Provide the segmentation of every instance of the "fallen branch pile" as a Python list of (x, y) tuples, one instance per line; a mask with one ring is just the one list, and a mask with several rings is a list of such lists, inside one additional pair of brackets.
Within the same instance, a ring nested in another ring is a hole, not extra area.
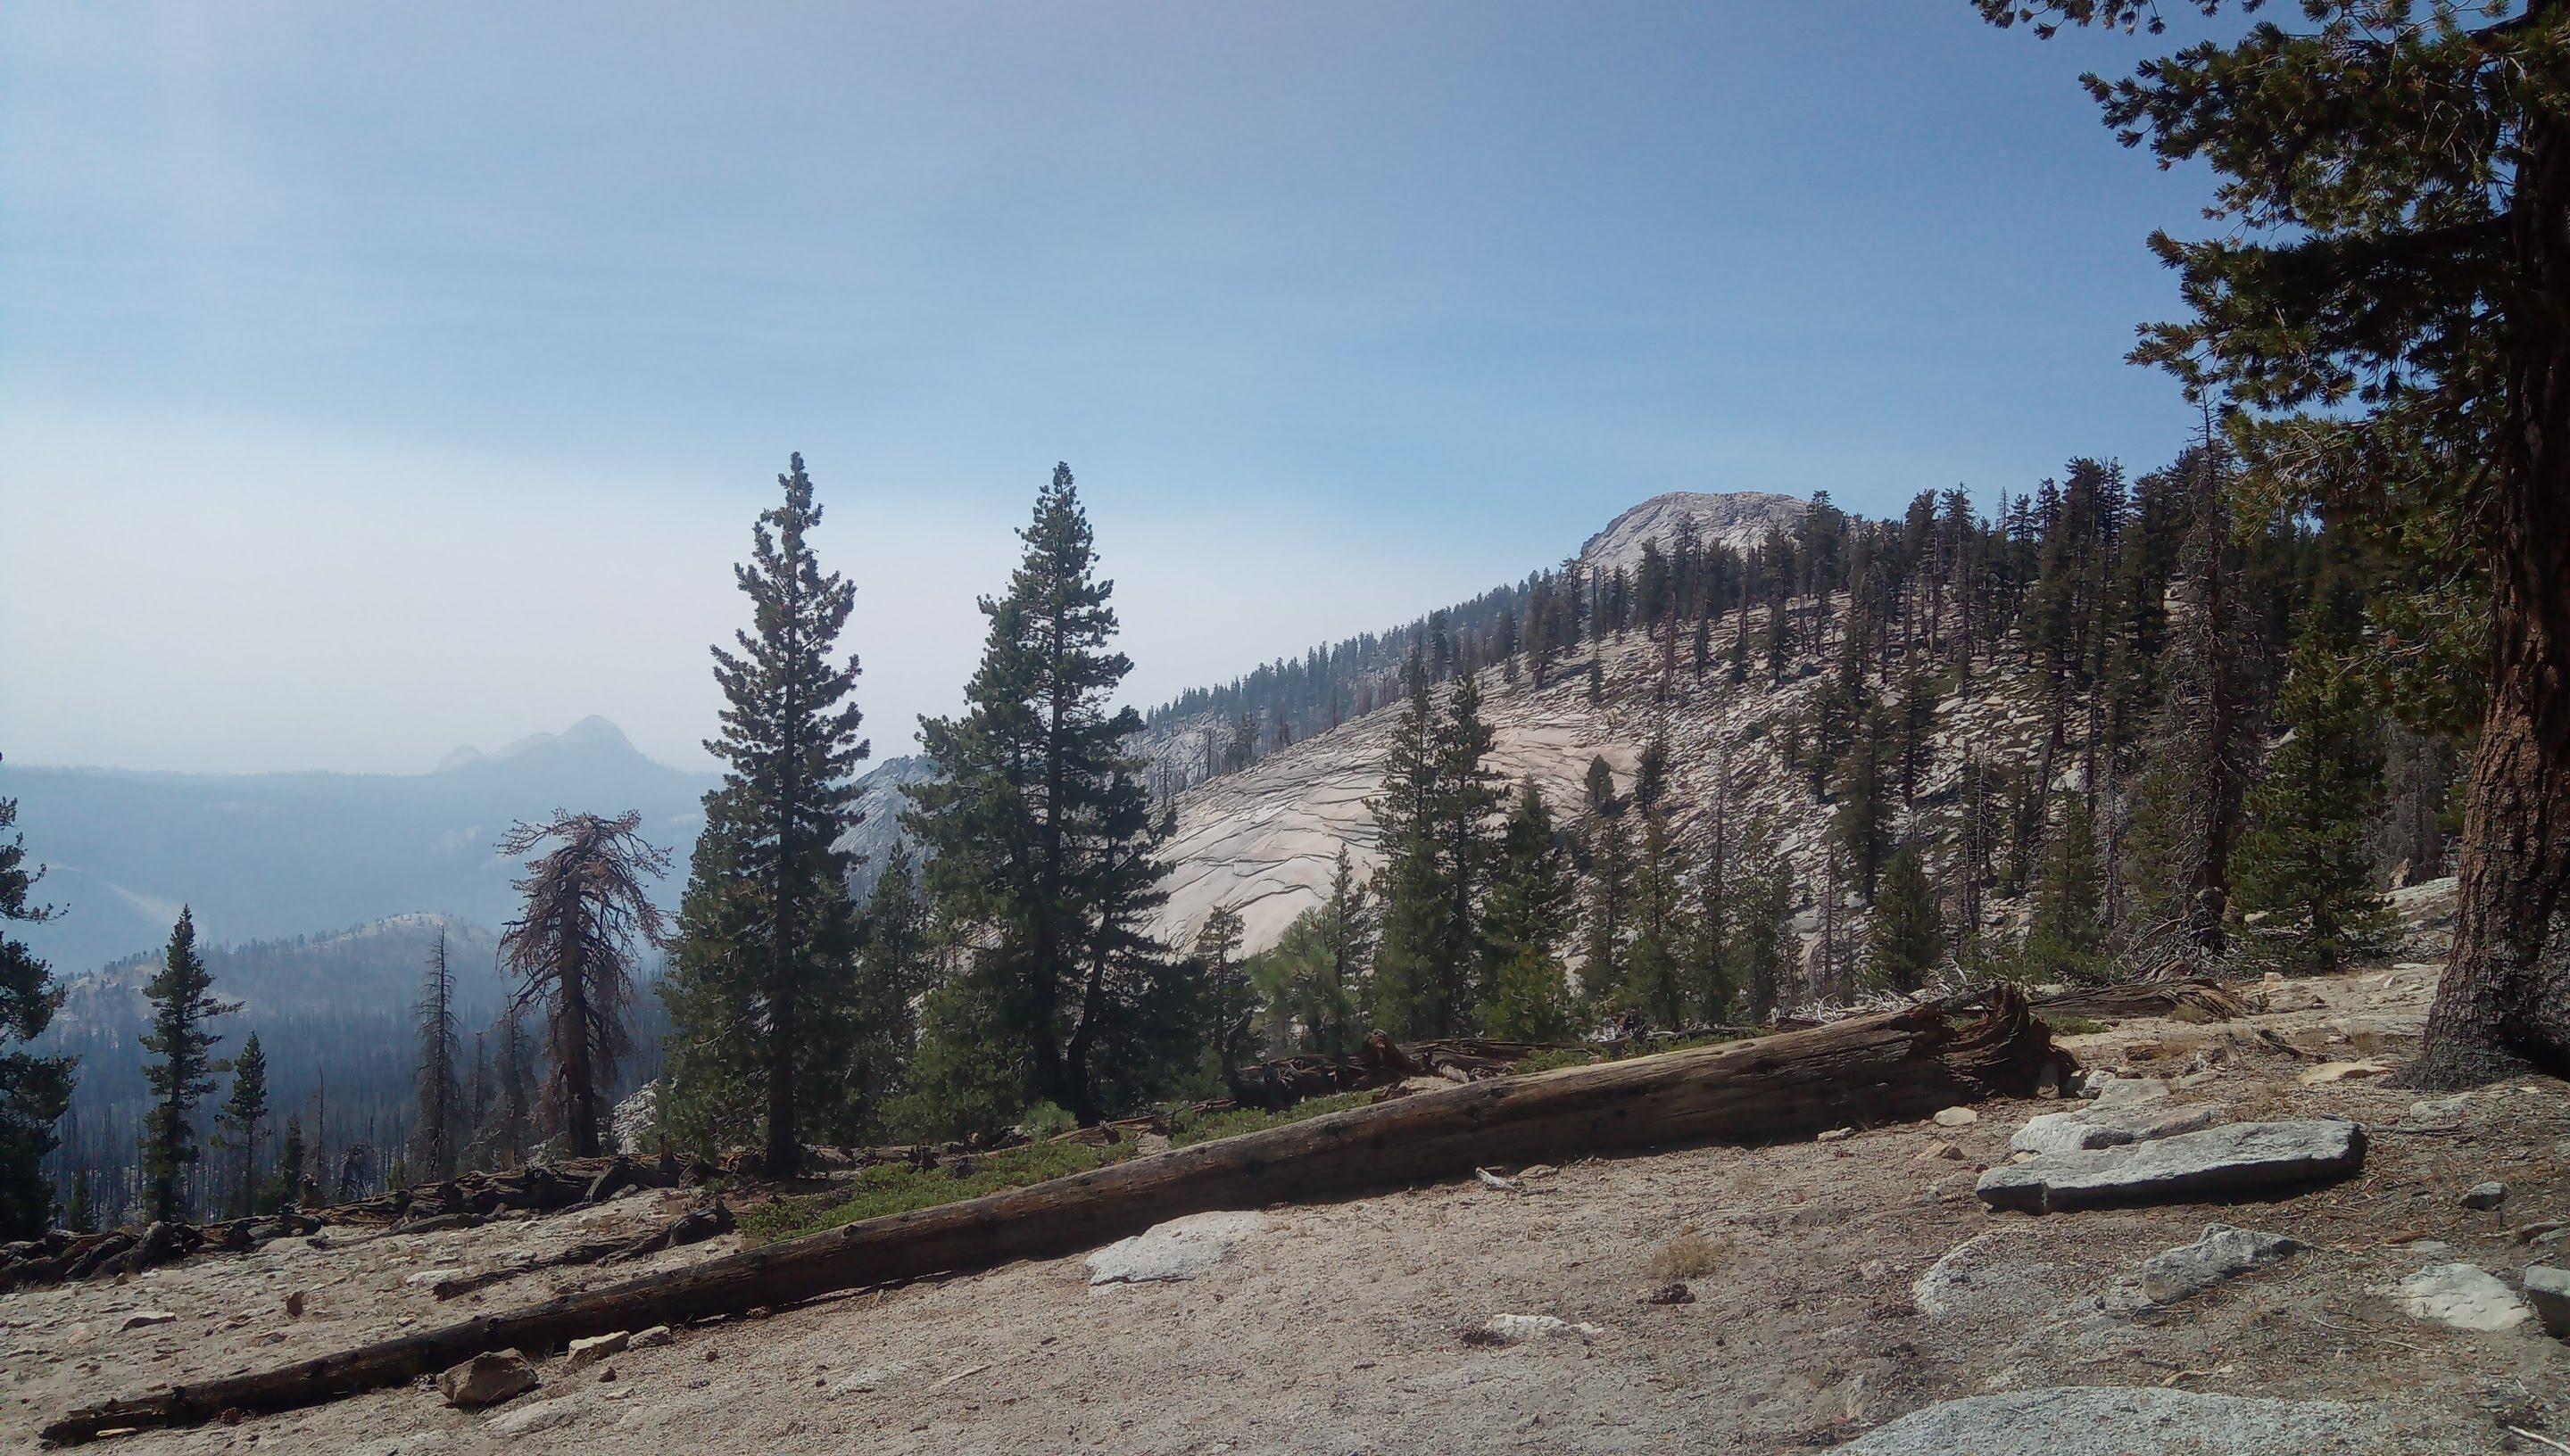
[(278, 1238), (318, 1234), (325, 1226), (413, 1234), (474, 1227), (497, 1217), (546, 1213), (601, 1202), (631, 1187), (666, 1188), (690, 1181), (701, 1182), (707, 1171), (700, 1165), (667, 1159), (652, 1163), (618, 1157), (533, 1165), (503, 1172), (478, 1172), (309, 1212), (294, 1210), (204, 1225), (165, 1223), (79, 1235), (57, 1230), (33, 1241), (0, 1245), (0, 1290), (138, 1272), (203, 1254), (247, 1254)]
[(443, 1277), (432, 1285), (433, 1296), (441, 1300), (468, 1294), (490, 1285), (549, 1269), (629, 1262), (732, 1232), (736, 1224), (729, 1208), (717, 1200), (682, 1215), (650, 1234), (628, 1238), (585, 1241), (536, 1260)]
[(784, 1304), (830, 1292), (1078, 1252), (1188, 1213), (1339, 1196), (1506, 1165), (1684, 1142), (1780, 1140), (1851, 1122), (1911, 1117), (1991, 1094), (2030, 1094), (2044, 1070), (2065, 1063), (2020, 995), (2001, 987), (1983, 995), (1984, 1014), (1958, 1022), (1967, 1003), (1923, 1005), (1798, 1032), (1512, 1078), (1497, 1078), (1345, 1110), (1295, 1124), (1198, 1144), (985, 1197), (875, 1219), (271, 1369), (184, 1385), (74, 1411), (44, 1429), (48, 1440), (78, 1443), (112, 1430), (179, 1425), (295, 1407), (408, 1380), (494, 1349), (552, 1350), (577, 1337)]
[(134, 1274), (203, 1252), (249, 1253), (278, 1238), (313, 1234), (321, 1228), (321, 1220), (291, 1212), (204, 1226), (180, 1223), (153, 1223), (147, 1227), (78, 1234), (56, 1229), (35, 1240), (0, 1245), (0, 1292), (25, 1286)]

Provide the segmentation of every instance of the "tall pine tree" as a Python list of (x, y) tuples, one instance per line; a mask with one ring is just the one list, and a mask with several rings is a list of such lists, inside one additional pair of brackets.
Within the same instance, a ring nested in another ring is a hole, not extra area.
[(1152, 817), (1145, 778), (1124, 743), (1140, 725), (1139, 713), (1110, 706), (1131, 662), (1111, 645), (1117, 629), (1110, 582), (1097, 578), (1092, 533), (1068, 466), (1058, 466), (1021, 538), (1026, 549), (1004, 595), (980, 603), (990, 627), (962, 717), (922, 721), (922, 742), (940, 777), (909, 791), (915, 806), (905, 821), (928, 848), (930, 895), (961, 948), (968, 987), (949, 1004), (972, 1007), (984, 1024), (940, 1021), (942, 1035), (978, 1037), (980, 1049), (949, 1046), (949, 1053), (985, 1063), (995, 1053), (1014, 1064), (1028, 1091), (1093, 1123), (1117, 1101), (1147, 1095), (1183, 1068), (1200, 1042), (1199, 984), (1144, 932), (1144, 919), (1161, 902), (1159, 849), (1167, 828)]
[(211, 975), (198, 948), (192, 912), (184, 907), (164, 953), (163, 964), (144, 988), (152, 1018), (141, 1040), (152, 1059), (143, 1068), (150, 1096), (144, 1155), (147, 1207), (155, 1222), (177, 1222), (188, 1216), (186, 1171), (202, 1157), (195, 1117), (200, 1101), (214, 1087), (213, 1048), (219, 1039), (206, 1028), (209, 1021), (237, 1008), (214, 997)]
[(2284, 735), (2250, 798), (2237, 875), (2239, 908), (2262, 916), (2253, 944), (2260, 958), (2289, 970), (2331, 972), (2383, 947), (2390, 915), (2376, 892), (2365, 834), (2382, 798), (2384, 761), (2380, 711), (2367, 692), (2357, 657), (2361, 647), (2361, 604), (2351, 582), (2334, 569), (2305, 611), (2278, 706)]
[(1530, 779), (1523, 781), (1503, 827), (1485, 913), (1494, 965), (1479, 1015), (1486, 1035), (1524, 1040), (1557, 1040), (1571, 1030), (1571, 1002), (1560, 947), (1576, 905), (1576, 876), (1560, 844), (1552, 818), (1535, 783)]
[(22, 838), (14, 832), (18, 809), (15, 799), (0, 799), (0, 1242), (35, 1238), (47, 1231), (52, 1209), (52, 1190), (42, 1174), (42, 1160), (58, 1145), (54, 1129), (70, 1103), (74, 1062), (69, 1057), (32, 1055), (23, 1048), (45, 1030), (62, 999), (63, 989), (51, 976), (46, 962), (8, 932), (17, 924), (41, 922), (55, 912), (29, 896), (41, 872), (26, 868)]
[(236, 1179), (228, 1204), (233, 1217), (255, 1212), (259, 1190), (257, 1155), (258, 1136), (269, 1111), (266, 1081), (266, 1059), (256, 1033), (247, 1034), (237, 1055), (233, 1058), (230, 1090), (217, 1115), (226, 1149), (237, 1154)]
[(715, 853), (695, 855), (681, 913), (681, 943), (670, 1001), (675, 1027), (672, 1081), (700, 1103), (756, 1103), (762, 1113), (762, 1167), (772, 1176), (791, 1176), (801, 1168), (805, 1121), (815, 1109), (845, 1100), (849, 1052), (869, 1034), (856, 1015), (869, 1000), (857, 985), (855, 910), (845, 890), (850, 856), (838, 846), (857, 821), (854, 770), (869, 755), (853, 693), (860, 668), (856, 655), (838, 656), (838, 641), (853, 605), (854, 587), (837, 572), (824, 572), (808, 538), (824, 516), (798, 452), (778, 480), (783, 499), (753, 524), (751, 560), (734, 566), (735, 583), (751, 604), (751, 627), (735, 632), (736, 651), (713, 647), (715, 679), (724, 696), (719, 735), (704, 745), (724, 766), (723, 782), (704, 801)]

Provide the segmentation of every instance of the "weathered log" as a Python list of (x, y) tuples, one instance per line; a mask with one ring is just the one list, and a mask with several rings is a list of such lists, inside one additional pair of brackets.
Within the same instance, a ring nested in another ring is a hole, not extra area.
[(2185, 979), (2078, 988), (2041, 997), (2034, 1002), (2036, 1012), (2106, 1019), (2154, 1016), (2200, 1024), (2241, 1018), (2254, 1013), (2252, 1005), (2221, 983), (2211, 979)]
[(110, 1429), (195, 1424), (234, 1410), (245, 1414), (297, 1407), (407, 1380), (494, 1349), (548, 1350), (587, 1335), (781, 1305), (835, 1290), (1078, 1252), (1188, 1213), (1321, 1198), (1472, 1173), (1479, 1165), (1524, 1163), (1683, 1142), (1779, 1140), (1849, 1123), (1910, 1117), (1993, 1093), (2030, 1094), (2043, 1068), (2064, 1061), (2020, 995), (2003, 988), (1987, 993), (1987, 1014), (1959, 1025), (1954, 1004), (1919, 1006), (1794, 1033), (1454, 1087), (1144, 1157), (986, 1197), (876, 1219), (272, 1369), (186, 1385), (77, 1410), (44, 1428), (48, 1440), (77, 1443)]

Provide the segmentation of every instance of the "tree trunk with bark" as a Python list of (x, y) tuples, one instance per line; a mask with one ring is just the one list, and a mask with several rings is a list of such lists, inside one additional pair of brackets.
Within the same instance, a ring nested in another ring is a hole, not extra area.
[(2507, 419), (2491, 512), (2492, 681), (2472, 765), (2459, 853), (2455, 940), (2411, 1081), (2436, 1089), (2478, 1085), (2528, 1066), (2570, 1076), (2570, 967), (2556, 924), (2570, 897), (2570, 129), (2553, 120), (2528, 127), (2512, 211), (2512, 234), (2523, 297), (2512, 311), (2520, 339), (2510, 352)]

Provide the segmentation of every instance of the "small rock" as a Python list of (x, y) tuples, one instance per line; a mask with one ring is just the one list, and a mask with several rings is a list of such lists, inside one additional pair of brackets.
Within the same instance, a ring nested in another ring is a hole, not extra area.
[(1673, 1305), (1693, 1303), (1696, 1297), (1689, 1286), (1683, 1281), (1672, 1281), (1655, 1288), (1641, 1297), (1640, 1302), (1646, 1305)]
[(2334, 1061), (2310, 1068), (2301, 1073), (2298, 1079), (2302, 1085), (2327, 1085), (2355, 1079), (2368, 1079), (2384, 1075), (2396, 1069), (2396, 1063), (2377, 1059), (2362, 1061)]
[(297, 1289), (288, 1292), (283, 1299), (283, 1309), (288, 1318), (298, 1319), (302, 1317), (307, 1307), (307, 1291)]
[(1086, 1261), (1091, 1285), (1191, 1279), (1225, 1261), (1242, 1240), (1265, 1231), (1273, 1222), (1265, 1215), (1253, 1212), (1217, 1212), (1188, 1216), (1158, 1225), (1142, 1234), (1119, 1241), (1091, 1254)]
[(673, 1339), (673, 1331), (667, 1325), (652, 1325), (632, 1334), (628, 1348), (639, 1349), (669, 1345)]
[(538, 1375), (533, 1365), (516, 1349), (482, 1353), (439, 1374), (437, 1386), (449, 1405), (461, 1408), (475, 1408), (505, 1401), (538, 1385)]
[(1557, 1170), (1551, 1165), (1537, 1164), (1521, 1169), (1517, 1176), (1520, 1182), (1538, 1181), (1556, 1176)]
[(1976, 1124), (1980, 1118), (1978, 1112), (1971, 1107), (1957, 1105), (1942, 1109), (1933, 1114), (1932, 1121), (1940, 1127), (1957, 1128)]
[(1536, 1339), (1575, 1335), (1584, 1341), (1606, 1333), (1603, 1327), (1592, 1323), (1575, 1323), (1550, 1315), (1538, 1315), (1502, 1313), (1493, 1315), (1482, 1326), (1466, 1332), (1467, 1343), (1491, 1345), (1508, 1345)]
[(2431, 1267), (2405, 1278), (2390, 1291), (2412, 1318), (2468, 1330), (2503, 1331), (2523, 1323), (2533, 1313), (2522, 1299), (2495, 1276), (2474, 1265), (2456, 1263)]
[(405, 1286), (433, 1288), (441, 1282), (459, 1277), (462, 1272), (453, 1268), (436, 1268), (418, 1272), (406, 1276), (402, 1281)]
[(612, 1333), (570, 1340), (567, 1350), (567, 1369), (576, 1370), (629, 1349), (632, 1337), (629, 1331), (617, 1331)]
[(2281, 1261), (2309, 1247), (2289, 1237), (2215, 1224), (2196, 1243), (2155, 1254), (2142, 1265), (2141, 1282), (2145, 1298), (2163, 1305), (2187, 1298), (2225, 1280)]
[(2466, 1209), (2484, 1211), (2496, 1209), (2504, 1202), (2507, 1194), (2506, 1185), (2497, 1181), (2485, 1181), (2473, 1186), (2462, 1195), (2461, 1202)]
[(2570, 1271), (2544, 1266), (2533, 1266), (2524, 1271), (2522, 1285), (2524, 1297), (2539, 1318), (2546, 1333), (2555, 1336), (2570, 1336)]
[(1939, 1140), (1929, 1142), (1919, 1156), (1919, 1161), (1963, 1161), (1966, 1157), (1964, 1151), (1955, 1143)]
[(174, 1322), (180, 1317), (172, 1312), (157, 1310), (140, 1310), (127, 1315), (120, 1325), (120, 1330), (130, 1330)]
[(2212, 1069), (2205, 1069), (2183, 1075), (2177, 1079), (2177, 1087), (2183, 1090), (2191, 1090), (2210, 1085), (2220, 1079), (2220, 1073)]
[(487, 1422), (487, 1429), (497, 1435), (515, 1437), (556, 1429), (570, 1423), (581, 1413), (583, 1402), (572, 1399), (553, 1399), (501, 1414)]
[(1823, 1144), (1843, 1142), (1853, 1137), (1854, 1128), (1841, 1127), (1823, 1131), (1817, 1135), (1816, 1141)]
[(2166, 1083), (2156, 1078), (2146, 1077), (2122, 1077), (2093, 1075), (2082, 1095), (2092, 1099), (2102, 1107), (2119, 1107), (2166, 1100), (2170, 1094)]
[(2416, 1100), (2409, 1104), (2401, 1127), (2414, 1131), (2458, 1126), (2468, 1110), (2472, 1096), (2467, 1093), (2442, 1097)]
[(1869, 1259), (1860, 1266), (1859, 1274), (1862, 1279), (1868, 1282), (1879, 1281), (1890, 1274), (1890, 1264), (1882, 1259)]

